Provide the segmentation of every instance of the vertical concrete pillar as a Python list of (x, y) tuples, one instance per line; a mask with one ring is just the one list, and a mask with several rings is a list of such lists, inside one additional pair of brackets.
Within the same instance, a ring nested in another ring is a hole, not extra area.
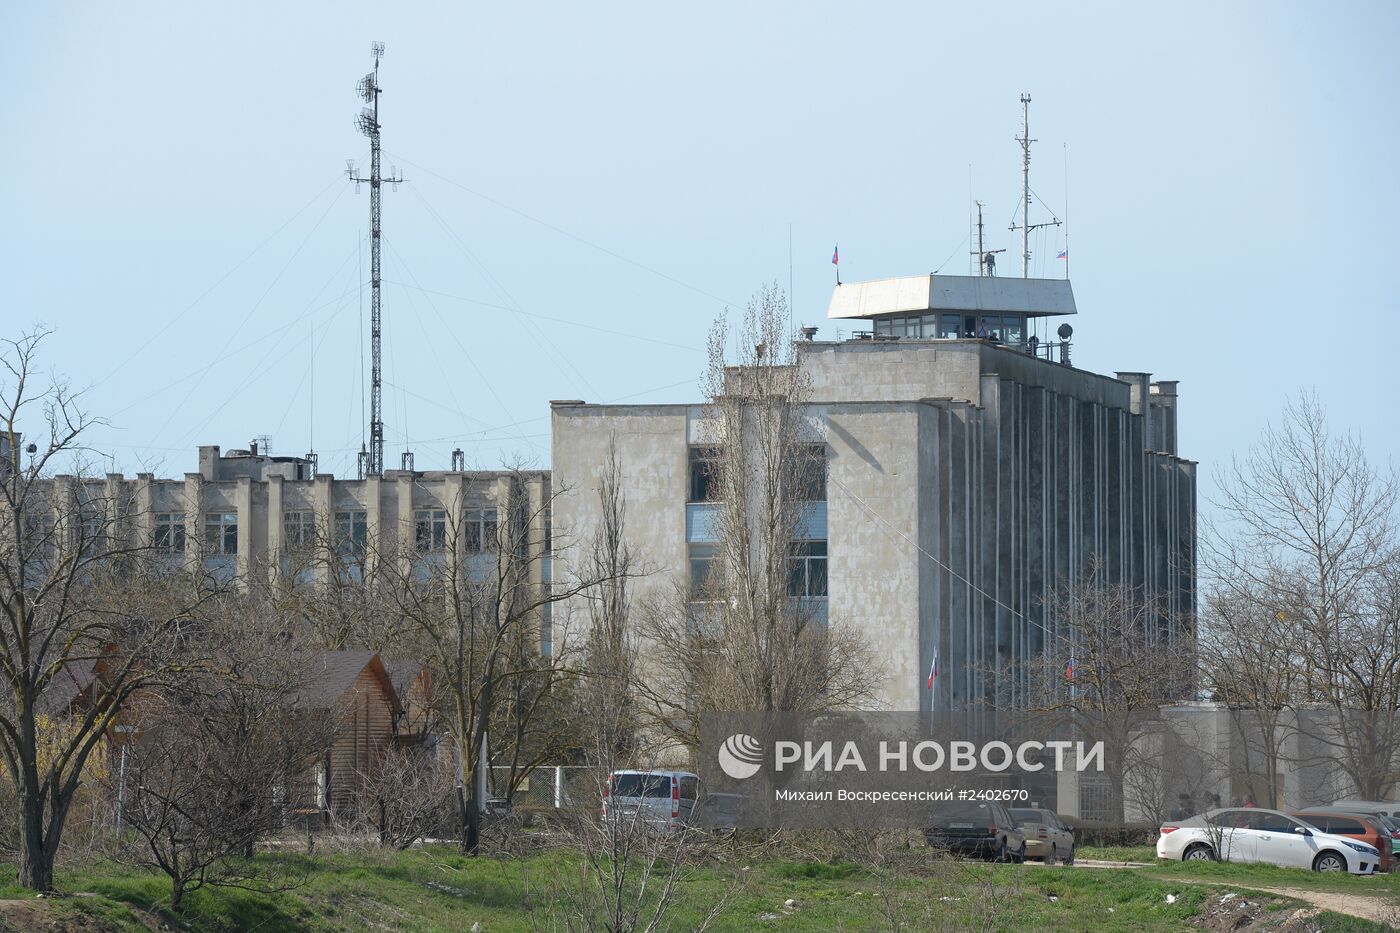
[[(315, 526), (319, 529), (325, 529), (325, 539), (330, 542), (333, 531), (333, 511), (334, 476), (328, 473), (321, 473), (316, 476), (313, 482), (312, 500)], [(329, 586), (332, 578), (328, 561), (317, 561), (313, 571), (314, 582), (319, 587)]]
[[(183, 494), (183, 504), (186, 526), (186, 552), (185, 556), (186, 568), (190, 573), (198, 573), (202, 567), (205, 550), (203, 532), (204, 523), (202, 486), (205, 479), (201, 473), (186, 473)], [(203, 459), (203, 449), (200, 457)]]
[(246, 587), (250, 569), (254, 564), (254, 539), (253, 528), (254, 520), (252, 500), (252, 483), (250, 477), (244, 476), (237, 479), (235, 493), (235, 507), (238, 518), (236, 573), (240, 585)]
[(268, 575), (270, 580), (275, 580), (281, 575), (283, 557), (286, 545), (284, 538), (285, 527), (284, 518), (284, 479), (281, 475), (273, 474), (267, 477), (267, 547)]
[(450, 473), (442, 479), (439, 499), (444, 505), (448, 521), (450, 557), (454, 562), (454, 566), (461, 567), (465, 557), (465, 536), (464, 525), (466, 498), (466, 477), (462, 472)]
[(1114, 374), (1118, 380), (1127, 383), (1130, 387), (1130, 412), (1143, 418), (1144, 429), (1143, 434), (1145, 442), (1150, 450), (1154, 434), (1152, 419), (1152, 406), (1150, 402), (1150, 374), (1139, 372), (1118, 372)]
[(1160, 423), (1157, 434), (1157, 450), (1174, 455), (1178, 453), (1177, 440), (1177, 414), (1178, 380), (1162, 380), (1151, 384), (1152, 399), (1155, 404), (1156, 418)]
[(364, 481), (363, 490), (366, 515), (367, 536), (364, 573), (367, 577), (380, 572), (379, 561), (393, 550), (385, 536), (385, 527), (383, 521), (383, 505), (384, 485), (380, 476), (368, 476)]
[(152, 485), (154, 477), (149, 473), (138, 473), (133, 494), (132, 534), (133, 544), (138, 547), (152, 547), (154, 543), (154, 498)]
[(121, 473), (107, 473), (104, 485), (104, 512), (109, 544), (108, 548), (125, 549), (131, 547), (134, 542), (131, 512), (125, 479)]
[(401, 573), (407, 575), (411, 573), (414, 556), (414, 541), (415, 525), (413, 501), (413, 476), (409, 473), (400, 473), (395, 481), (398, 517), (398, 533), (397, 550)]

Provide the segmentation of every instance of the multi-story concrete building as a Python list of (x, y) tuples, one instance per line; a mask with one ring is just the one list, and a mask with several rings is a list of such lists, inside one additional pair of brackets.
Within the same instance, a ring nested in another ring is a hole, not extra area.
[[(886, 709), (949, 709), (989, 694), (999, 671), (1016, 670), (1060, 641), (1045, 598), (1094, 563), (1102, 580), (1137, 588), (1161, 603), (1160, 638), (1183, 638), (1192, 630), (1195, 601), (1195, 464), (1177, 456), (1177, 383), (1152, 381), (1148, 373), (1095, 374), (1069, 365), (1068, 327), (1056, 343), (1036, 337), (1048, 320), (1077, 313), (1069, 281), (950, 276), (919, 276), (837, 286), (828, 311), (829, 319), (870, 323), (844, 340), (799, 342), (797, 358), (810, 377), (809, 423), (827, 458), (826, 501), (809, 505), (794, 550), (794, 597), (825, 603), (826, 617), (861, 631), (888, 672), (882, 703)], [(633, 583), (636, 594), (671, 592), (678, 580), (703, 571), (714, 550), (703, 480), (705, 450), (714, 434), (703, 405), (594, 405), (570, 401), (553, 404), (554, 523), (559, 532), (558, 566), (578, 561), (598, 519), (597, 484), (609, 444), (615, 444), (626, 484), (628, 543), (658, 572)], [(932, 692), (924, 686), (936, 652), (940, 673)], [(1014, 698), (1025, 685), (997, 683), (999, 696)]]
[[(53, 515), (39, 515), (32, 501), (28, 520), (53, 529), (54, 519), (93, 512), (104, 533), (165, 554), (170, 564), (240, 583), (259, 573), (308, 586), (357, 581), (381, 560), (397, 561), (395, 572), (421, 574), (434, 562), (455, 558), (483, 573), (493, 562), (501, 522), (517, 524), (501, 538), (532, 549), (525, 569), (531, 584), (547, 585), (550, 487), (548, 471), (387, 471), (381, 476), (349, 480), (318, 472), (309, 458), (268, 456), (254, 445), (222, 454), (218, 446), (199, 447), (199, 471), (177, 479), (110, 474), (103, 478), (58, 476), (46, 482), (46, 496)], [(544, 626), (544, 646), (548, 647), (549, 626)]]

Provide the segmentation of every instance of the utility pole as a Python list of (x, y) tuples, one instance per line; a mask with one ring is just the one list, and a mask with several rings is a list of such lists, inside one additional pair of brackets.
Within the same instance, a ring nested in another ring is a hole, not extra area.
[(1061, 225), (1061, 220), (1052, 216), (1052, 221), (1038, 224), (1031, 224), (1029, 215), (1031, 194), (1029, 183), (1030, 144), (1039, 140), (1029, 138), (1028, 117), (1028, 110), (1031, 99), (1030, 94), (1022, 93), (1019, 98), (1023, 108), (1023, 134), (1016, 139), (1021, 145), (1023, 152), (1022, 222), (1019, 226), (1013, 223), (1010, 228), (1013, 232), (1019, 228), (1022, 232), (1022, 266), (1023, 278), (1029, 278), (1030, 258), (1029, 235), (1031, 231), (1044, 227)]
[(359, 477), (382, 475), (384, 467), (383, 455), (384, 429), (382, 406), (381, 342), (382, 327), (381, 270), (381, 207), (382, 185), (387, 182), (395, 186), (404, 180), (391, 169), (389, 178), (382, 178), (379, 112), (379, 95), (381, 91), (378, 81), (379, 63), (384, 53), (383, 42), (375, 42), (372, 46), (374, 70), (362, 78), (358, 86), (359, 95), (369, 106), (362, 109), (357, 119), (357, 126), (371, 142), (371, 166), (369, 177), (357, 176), (353, 162), (347, 163), (347, 174), (356, 184), (367, 183), (370, 187), (371, 237), (371, 406), (369, 430), (369, 450), (361, 450), (357, 463)]
[(990, 276), (995, 275), (995, 268), (996, 264), (995, 255), (1006, 251), (1004, 249), (986, 250), (984, 244), (984, 234), (983, 211), (984, 203), (979, 200), (975, 202), (977, 210), (977, 249), (974, 255), (978, 257), (979, 276)]

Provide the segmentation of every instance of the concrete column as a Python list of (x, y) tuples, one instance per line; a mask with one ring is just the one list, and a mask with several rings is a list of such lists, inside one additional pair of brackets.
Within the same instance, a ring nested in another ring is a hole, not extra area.
[(460, 567), (465, 557), (465, 545), (464, 518), (466, 499), (466, 476), (461, 473), (453, 473), (443, 477), (440, 498), (447, 513), (449, 536), (450, 559), (455, 562), (455, 566)]
[(1132, 414), (1141, 416), (1144, 420), (1144, 443), (1151, 449), (1154, 433), (1153, 429), (1152, 408), (1150, 401), (1150, 374), (1141, 372), (1118, 372), (1114, 374), (1118, 380), (1130, 384), (1130, 410)]
[(380, 572), (379, 562), (382, 556), (391, 552), (390, 541), (386, 539), (384, 533), (382, 497), (384, 493), (382, 478), (376, 475), (365, 478), (363, 488), (365, 509), (366, 513), (367, 534), (364, 574), (368, 576)]
[(1160, 427), (1157, 433), (1159, 450), (1174, 455), (1178, 453), (1177, 440), (1177, 414), (1178, 380), (1162, 380), (1151, 384), (1152, 400), (1156, 403), (1157, 417), (1160, 422)]
[(407, 473), (400, 473), (395, 479), (395, 487), (399, 520), (398, 525), (398, 540), (396, 544), (401, 574), (411, 575), (414, 556), (413, 476)]
[(154, 499), (152, 487), (153, 473), (138, 473), (133, 494), (133, 512), (131, 520), (133, 544), (138, 547), (151, 547), (154, 543)]
[(205, 477), (200, 473), (187, 473), (185, 477), (183, 503), (186, 525), (186, 550), (185, 554), (186, 568), (190, 573), (198, 573), (201, 568), (204, 556), (203, 523), (203, 508), (202, 485)]
[(245, 476), (237, 478), (234, 502), (238, 519), (238, 553), (235, 561), (237, 577), (242, 586), (246, 586), (249, 572), (253, 562), (254, 552), (252, 489), (252, 482), (250, 477)]
[(107, 473), (104, 486), (105, 513), (109, 548), (126, 549), (135, 543), (125, 479), (123, 475), (118, 473)]
[(268, 476), (267, 497), (267, 549), (269, 578), (275, 580), (281, 573), (283, 551), (285, 547), (284, 534), (284, 477), (274, 474)]
[[(333, 520), (332, 508), (333, 504), (333, 474), (325, 473), (316, 476), (313, 482), (313, 506), (315, 526), (319, 529), (326, 529), (326, 536), (329, 541)], [(329, 585), (331, 578), (328, 562), (318, 561), (313, 570), (314, 583), (318, 586)]]

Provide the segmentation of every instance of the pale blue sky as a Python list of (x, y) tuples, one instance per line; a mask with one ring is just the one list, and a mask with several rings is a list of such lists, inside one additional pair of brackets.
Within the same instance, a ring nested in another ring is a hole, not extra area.
[[(1033, 188), (1062, 212), (1068, 151), (1077, 364), (1097, 371), (1142, 370), (1181, 381), (1181, 452), (1210, 468), (1247, 443), (1292, 392), (1315, 386), (1342, 425), (1358, 425), (1381, 458), (1395, 456), (1396, 234), (1400, 7), (1393, 3), (1243, 3), (763, 4), (119, 4), (8, 4), (2, 10), (0, 188), (5, 335), (40, 320), (57, 329), (46, 362), (93, 388), (88, 407), (113, 423), (92, 437), (124, 470), (190, 471), (199, 442), (235, 447), (264, 432), (282, 454), (318, 448), (323, 469), (350, 476), (362, 434), (356, 246), (367, 222), (368, 196), (343, 180), (344, 161), (368, 151), (353, 122), (371, 40), (384, 40), (384, 146), (409, 183), (385, 195), (386, 273), (386, 289), (386, 462), (396, 467), (406, 433), (420, 469), (446, 467), (451, 447), (463, 445), (472, 466), (491, 467), (518, 454), (548, 464), (548, 399), (693, 401), (707, 328), (726, 300), (739, 304), (764, 280), (788, 284), (791, 223), (797, 319), (823, 324), (839, 239), (845, 280), (967, 269), (969, 167), (997, 246), (1005, 246), (1019, 186), (1019, 92), (1032, 93)], [(1035, 268), (1060, 275), (1058, 232), (1040, 245)], [(615, 336), (549, 317), (647, 338)]]

